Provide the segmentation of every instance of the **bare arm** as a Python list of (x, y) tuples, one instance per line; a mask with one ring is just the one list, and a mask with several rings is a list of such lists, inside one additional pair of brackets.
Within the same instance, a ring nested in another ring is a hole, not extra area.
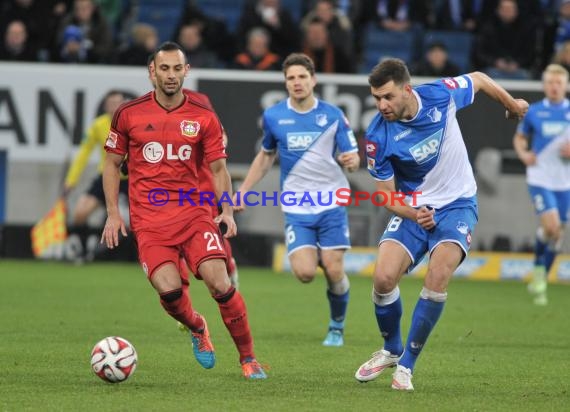
[(118, 232), (120, 230), (123, 236), (127, 236), (126, 228), (123, 220), (120, 214), (118, 204), (120, 177), (120, 169), (124, 156), (119, 155), (112, 153), (106, 153), (102, 174), (107, 213), (108, 216), (102, 233), (101, 242), (106, 244), (108, 248), (112, 249), (119, 244)]
[[(274, 163), (276, 157), (276, 153), (268, 152), (260, 150), (253, 161), (251, 166), (244, 180), (239, 189), (240, 192), (247, 192), (265, 176)], [(238, 206), (234, 195), (234, 209), (237, 211), (241, 211), (245, 209), (245, 205), (241, 202)]]
[(393, 213), (402, 218), (409, 219), (417, 223), (425, 229), (429, 230), (435, 227), (436, 223), (434, 219), (434, 210), (429, 209), (425, 206), (416, 209), (408, 204), (402, 199), (396, 199), (392, 194), (396, 193), (395, 183), (393, 179), (385, 181), (376, 181), (376, 191), (385, 192), (386, 194), (385, 199), (388, 199), (385, 207)]
[[(231, 178), (226, 166), (226, 160), (223, 158), (214, 161), (209, 164), (213, 177), (214, 189), (216, 193), (216, 199), (221, 199), (225, 192), (230, 198), (232, 194)], [(216, 223), (224, 222), (227, 226), (227, 230), (223, 237), (234, 237), (237, 233), (237, 227), (233, 218), (233, 210), (231, 206), (228, 202), (222, 202), (222, 214), (215, 218)]]
[(349, 172), (353, 172), (359, 169), (360, 163), (360, 158), (358, 152), (346, 152), (340, 154), (337, 159), (342, 166)]
[(515, 99), (501, 86), (486, 74), (476, 71), (469, 74), (473, 82), (473, 86), (475, 93), (482, 91), (491, 98), (503, 105), (507, 111), (507, 118), (516, 119), (522, 119), (528, 110), (528, 103), (523, 99)]
[(525, 166), (530, 166), (536, 164), (536, 156), (534, 152), (528, 148), (528, 139), (523, 133), (517, 132), (513, 138), (513, 147), (518, 157)]

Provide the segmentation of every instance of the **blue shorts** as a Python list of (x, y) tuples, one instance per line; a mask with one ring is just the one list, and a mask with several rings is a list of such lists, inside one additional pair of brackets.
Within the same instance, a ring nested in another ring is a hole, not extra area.
[(570, 190), (560, 191), (554, 191), (536, 186), (529, 185), (528, 190), (530, 195), (537, 215), (540, 215), (549, 210), (558, 210), (559, 215), (561, 222), (566, 223), (568, 220), (570, 209)]
[(430, 231), (424, 229), (414, 221), (394, 215), (389, 222), (383, 234), (380, 239), (380, 243), (389, 240), (399, 243), (408, 253), (412, 261), (411, 265), (408, 269), (409, 273), (422, 259), (427, 252), (432, 253), (435, 247), (444, 242), (452, 242), (458, 244), (462, 249), (464, 253), (464, 259), (467, 254), (471, 244), (472, 235), (478, 219), (476, 206), (469, 206), (467, 207), (450, 207), (436, 210), (435, 217), (436, 223), (436, 227)]
[(346, 249), (350, 248), (350, 237), (346, 207), (338, 207), (316, 214), (301, 214), (285, 213), (285, 239), (289, 255), (298, 249), (305, 247), (324, 249)]

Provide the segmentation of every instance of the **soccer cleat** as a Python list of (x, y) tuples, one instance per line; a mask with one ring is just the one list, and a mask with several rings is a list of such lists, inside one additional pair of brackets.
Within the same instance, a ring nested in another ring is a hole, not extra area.
[(335, 347), (339, 347), (344, 345), (343, 335), (343, 331), (339, 329), (329, 329), (329, 330), (326, 337), (322, 343), (323, 346)]
[(529, 293), (536, 295), (545, 294), (547, 287), (547, 282), (545, 270), (544, 266), (537, 266), (533, 271), (532, 278), (531, 282), (527, 286)]
[(394, 355), (383, 349), (372, 354), (371, 359), (362, 365), (360, 367), (355, 374), (356, 379), (361, 382), (367, 382), (372, 380), (379, 376), (385, 369), (396, 367), (402, 355)]
[(180, 322), (177, 322), (177, 326), (179, 331), (185, 333), (189, 331), (189, 330), (185, 325)]
[(259, 364), (255, 358), (246, 358), (241, 364), (243, 376), (248, 379), (266, 379), (267, 375), (264, 370), (263, 367)]
[(537, 294), (534, 299), (534, 304), (538, 306), (546, 306), (548, 303), (548, 301), (546, 293), (539, 293), (541, 294)]
[(392, 389), (408, 391), (413, 391), (414, 389), (411, 381), (412, 377), (411, 370), (401, 365), (398, 365), (395, 372), (393, 373), (392, 386), (391, 384)]
[(213, 368), (215, 364), (215, 354), (213, 345), (210, 339), (209, 333), (206, 321), (204, 320), (204, 328), (201, 332), (197, 332), (191, 331), (190, 334), (193, 347), (193, 352), (195, 357), (198, 362), (203, 368), (208, 369)]

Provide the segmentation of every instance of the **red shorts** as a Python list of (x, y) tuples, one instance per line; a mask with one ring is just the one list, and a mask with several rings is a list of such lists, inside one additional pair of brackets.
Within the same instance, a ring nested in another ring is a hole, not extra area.
[[(224, 246), (227, 258), (226, 259), (226, 269), (229, 277), (235, 270), (236, 266), (233, 257), (231, 245), (227, 238), (223, 238), (224, 242)], [(187, 263), (183, 257), (181, 256), (178, 269), (182, 280), (182, 284), (189, 285), (189, 276)], [(193, 272), (196, 279), (200, 280), (202, 279), (201, 274)]]
[(180, 266), (181, 256), (185, 259), (193, 273), (197, 273), (199, 265), (205, 261), (213, 259), (227, 259), (222, 235), (219, 230), (218, 226), (212, 221), (196, 221), (186, 228), (187, 239), (180, 243), (172, 245), (166, 240), (163, 242), (157, 240), (154, 234), (150, 235), (142, 231), (135, 233), (138, 248), (139, 260), (149, 280), (157, 268), (166, 263), (170, 262), (176, 265), (180, 272)]

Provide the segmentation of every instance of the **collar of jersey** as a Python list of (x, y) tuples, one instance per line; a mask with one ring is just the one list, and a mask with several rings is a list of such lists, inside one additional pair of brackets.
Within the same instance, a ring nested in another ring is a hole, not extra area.
[(318, 100), (319, 99), (315, 98), (315, 102), (313, 106), (309, 110), (302, 112), (295, 109), (291, 104), (291, 97), (287, 98), (287, 108), (297, 113), (302, 114), (308, 113), (312, 111), (317, 108), (318, 104)]

